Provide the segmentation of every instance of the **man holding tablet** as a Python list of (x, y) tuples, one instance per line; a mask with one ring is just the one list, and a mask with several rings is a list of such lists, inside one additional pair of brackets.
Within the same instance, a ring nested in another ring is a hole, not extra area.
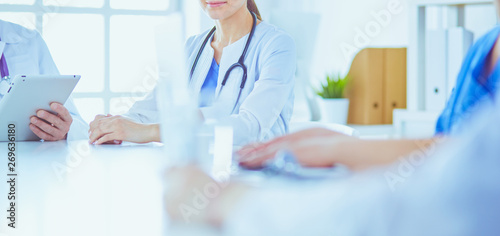
[[(0, 84), (0, 102), (9, 89), (9, 84), (15, 75), (59, 75), (59, 72), (44, 41), (38, 32), (30, 30), (18, 25), (0, 20), (0, 51), (1, 55), (0, 66), (1, 77)], [(55, 103), (49, 104), (52, 111), (42, 110), (37, 111), (36, 116), (31, 117), (30, 129), (41, 139), (48, 141), (87, 139), (88, 126), (81, 117), (70, 98), (65, 105)]]

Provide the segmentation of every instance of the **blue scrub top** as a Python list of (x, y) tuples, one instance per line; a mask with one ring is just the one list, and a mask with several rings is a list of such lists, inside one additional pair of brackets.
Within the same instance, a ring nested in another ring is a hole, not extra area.
[(443, 112), (438, 120), (436, 128), (436, 134), (442, 134), (446, 135), (455, 132), (460, 123), (467, 118), (473, 113), (473, 109), (477, 105), (486, 101), (494, 101), (494, 97), (500, 80), (500, 59), (488, 76), (485, 70), (488, 62), (487, 61), (490, 54), (500, 33), (500, 26), (497, 26), (477, 41), (469, 51), (465, 59), (458, 77), (456, 86)]
[(199, 107), (207, 107), (212, 105), (215, 98), (215, 92), (217, 87), (219, 72), (219, 66), (214, 58), (212, 62), (211, 67), (203, 84), (200, 92), (199, 101)]

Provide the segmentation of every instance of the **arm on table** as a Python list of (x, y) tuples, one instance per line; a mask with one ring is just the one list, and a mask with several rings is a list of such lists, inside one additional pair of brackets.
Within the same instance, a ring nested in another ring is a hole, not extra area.
[(415, 140), (364, 140), (342, 134), (327, 129), (317, 128), (299, 132), (276, 139), (266, 143), (259, 143), (248, 145), (241, 149), (238, 153), (241, 165), (252, 168), (257, 168), (263, 166), (267, 160), (274, 158), (279, 151), (288, 151), (294, 154), (297, 159), (303, 166), (312, 167), (330, 167), (336, 164), (342, 164), (347, 166), (352, 169), (363, 169), (379, 165), (389, 164), (413, 152), (434, 144), (440, 138)]

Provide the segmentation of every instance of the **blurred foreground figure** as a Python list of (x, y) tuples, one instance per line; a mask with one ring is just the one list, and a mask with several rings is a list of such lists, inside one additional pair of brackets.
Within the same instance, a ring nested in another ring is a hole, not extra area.
[[(296, 183), (292, 186), (280, 189), (263, 188), (255, 189), (236, 183), (224, 184), (218, 183), (220, 191), (208, 191), (212, 196), (205, 196), (209, 203), (205, 208), (197, 209), (193, 202), (200, 198), (197, 194), (214, 187), (216, 182), (195, 168), (176, 169), (169, 172), (166, 181), (170, 181), (170, 187), (166, 197), (167, 208), (172, 218), (181, 222), (208, 223), (218, 227), (224, 235), (336, 235), (346, 236), (377, 235), (411, 236), (434, 235), (439, 236), (500, 235), (500, 201), (500, 103), (483, 110), (474, 120), (468, 130), (458, 135), (456, 139), (432, 146), (422, 147), (419, 151), (397, 161), (389, 166), (377, 167), (357, 173), (348, 179), (331, 180), (312, 185)], [(186, 211), (190, 206), (195, 212)]]

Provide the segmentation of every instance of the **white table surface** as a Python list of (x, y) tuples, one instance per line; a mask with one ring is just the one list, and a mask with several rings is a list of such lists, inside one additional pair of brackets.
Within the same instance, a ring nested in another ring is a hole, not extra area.
[[(136, 145), (132, 144), (95, 146), (84, 141), (72, 142), (60, 141), (62, 142), (24, 142), (16, 143), (16, 192), (17, 202), (16, 229), (12, 230), (7, 225), (8, 186), (7, 143), (0, 143), (1, 166), (0, 171), (2, 185), (0, 193), (1, 211), (0, 236), (33, 236), (38, 235), (57, 236), (146, 235), (150, 236), (163, 235), (215, 235), (213, 230), (193, 225), (171, 227), (163, 205), (163, 174), (170, 165), (165, 149), (159, 144)], [(255, 187), (278, 187), (302, 184), (306, 181), (318, 182), (316, 180), (299, 180), (276, 176), (270, 176), (262, 172), (244, 171), (232, 166), (231, 179), (244, 182)], [(217, 167), (226, 165), (216, 159), (211, 163), (214, 173)], [(205, 168), (207, 172), (211, 168)]]
[(2, 204), (0, 234), (12, 236), (23, 235), (71, 236), (130, 235), (164, 235), (167, 221), (162, 201), (163, 191), (161, 177), (168, 163), (162, 148), (158, 144), (109, 146), (93, 146), (84, 141), (79, 142), (25, 142), (17, 143), (17, 153), (16, 166), (18, 175), (16, 180), (17, 208), (16, 230), (7, 227), (7, 170), (7, 143), (0, 143), (0, 153), (2, 153), (1, 172), (2, 184), (0, 197)]

